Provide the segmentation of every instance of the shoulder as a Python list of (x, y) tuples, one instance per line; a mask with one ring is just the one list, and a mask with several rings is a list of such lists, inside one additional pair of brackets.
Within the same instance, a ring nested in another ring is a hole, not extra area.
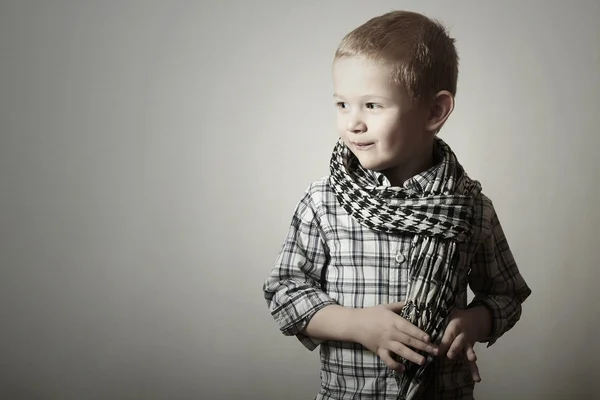
[(311, 203), (315, 208), (319, 208), (328, 206), (331, 202), (335, 200), (335, 195), (331, 186), (329, 176), (324, 176), (312, 182), (311, 182), (307, 189), (305, 190), (304, 197), (311, 202)]
[(479, 233), (480, 240), (484, 240), (492, 234), (493, 222), (496, 214), (492, 200), (481, 191), (475, 198), (474, 206), (474, 222), (480, 234)]
[(304, 192), (301, 199), (298, 204), (296, 211), (297, 216), (302, 216), (301, 219), (305, 221), (310, 219), (312, 223), (316, 223), (326, 230), (330, 227), (330, 215), (339, 213), (337, 200), (334, 192), (330, 184), (329, 176), (324, 176), (310, 183)]
[(320, 210), (336, 198), (329, 182), (329, 176), (324, 176), (310, 183), (305, 189), (297, 206), (297, 209), (302, 210), (309, 210), (316, 214), (318, 214)]
[(493, 201), (487, 195), (482, 192), (476, 198), (476, 204), (482, 217), (486, 219), (491, 219), (492, 215), (496, 213), (494, 208)]

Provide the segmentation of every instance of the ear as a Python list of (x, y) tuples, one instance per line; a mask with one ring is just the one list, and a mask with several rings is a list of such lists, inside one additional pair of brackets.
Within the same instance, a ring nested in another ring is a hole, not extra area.
[(454, 109), (455, 102), (453, 94), (448, 91), (444, 90), (437, 93), (432, 101), (426, 126), (426, 130), (433, 132), (438, 132), (446, 121)]

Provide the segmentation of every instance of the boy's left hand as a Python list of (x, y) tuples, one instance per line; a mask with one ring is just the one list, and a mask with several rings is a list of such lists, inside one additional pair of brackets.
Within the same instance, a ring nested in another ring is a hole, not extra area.
[(475, 382), (480, 382), (481, 380), (476, 362), (477, 358), (474, 349), (474, 344), (488, 337), (491, 329), (491, 315), (488, 309), (484, 307), (476, 307), (464, 310), (458, 309), (453, 312), (450, 318), (450, 321), (445, 331), (439, 347), (439, 355), (443, 356), (445, 354), (451, 359), (464, 354), (470, 363), (472, 377)]

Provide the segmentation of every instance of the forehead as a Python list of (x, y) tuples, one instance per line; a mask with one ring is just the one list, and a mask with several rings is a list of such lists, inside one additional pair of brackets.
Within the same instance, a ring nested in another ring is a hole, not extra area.
[(336, 60), (333, 65), (333, 81), (335, 93), (341, 96), (353, 97), (370, 96), (379, 96), (391, 98), (397, 97), (399, 92), (397, 86), (392, 83), (391, 74), (391, 69), (386, 65), (360, 57), (344, 57)]

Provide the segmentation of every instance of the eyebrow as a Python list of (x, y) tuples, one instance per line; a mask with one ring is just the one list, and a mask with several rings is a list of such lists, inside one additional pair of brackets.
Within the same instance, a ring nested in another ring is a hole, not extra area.
[[(363, 95), (365, 96), (361, 96), (361, 98), (377, 98), (392, 101), (392, 99), (387, 97), (374, 95)], [(334, 93), (333, 96), (335, 98), (344, 98), (336, 93)]]

